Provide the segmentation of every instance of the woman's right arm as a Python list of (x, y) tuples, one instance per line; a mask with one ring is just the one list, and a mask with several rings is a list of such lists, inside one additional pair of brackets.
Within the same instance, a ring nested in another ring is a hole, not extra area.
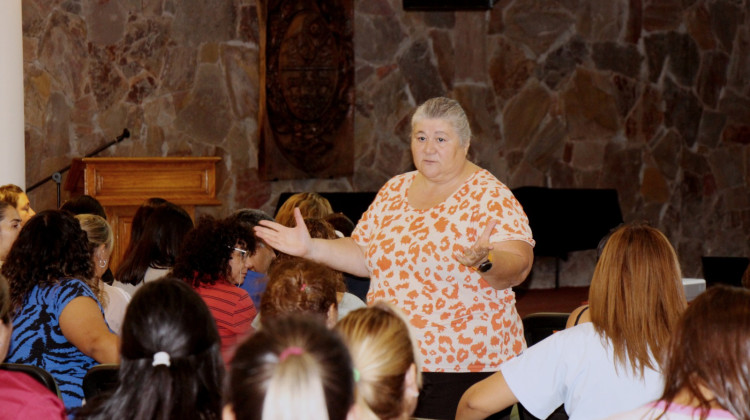
[(98, 305), (95, 300), (89, 297), (82, 296), (72, 299), (63, 309), (59, 318), (59, 323), (63, 336), (83, 353), (101, 363), (119, 363), (120, 358), (119, 353), (120, 342), (117, 336), (109, 331)]
[(457, 409), (456, 420), (480, 420), (511, 406), (519, 401), (512, 392), (505, 379), (502, 372), (497, 372), (492, 375), (470, 387), (461, 398)]
[(258, 226), (254, 228), (256, 235), (278, 251), (291, 255), (306, 258), (324, 264), (331, 268), (361, 277), (370, 277), (365, 258), (365, 251), (353, 239), (348, 237), (335, 239), (315, 239), (311, 238), (298, 207), (294, 211), (296, 225), (293, 229), (271, 221), (260, 221)]

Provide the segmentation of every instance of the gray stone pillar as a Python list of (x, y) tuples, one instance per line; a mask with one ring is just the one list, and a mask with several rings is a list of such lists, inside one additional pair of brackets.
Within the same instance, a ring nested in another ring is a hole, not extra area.
[(0, 14), (0, 93), (0, 149), (0, 185), (12, 183), (25, 188), (25, 149), (24, 116), (23, 61), (22, 22), (22, 11), (21, 0), (5, 0), (3, 4), (3, 10)]

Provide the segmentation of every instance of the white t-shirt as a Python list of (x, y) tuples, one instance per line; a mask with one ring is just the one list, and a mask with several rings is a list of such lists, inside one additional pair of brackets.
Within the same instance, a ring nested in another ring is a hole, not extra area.
[(108, 302), (104, 311), (105, 313), (105, 318), (110, 328), (115, 334), (120, 335), (126, 309), (132, 297), (127, 292), (120, 288), (112, 286), (102, 282), (103, 288), (107, 296)]
[[(650, 403), (633, 410), (613, 416), (608, 418), (608, 420), (626, 420), (630, 419), (651, 420), (655, 420), (658, 418), (662, 420), (700, 420), (700, 410), (696, 408), (673, 403), (665, 413), (664, 410), (666, 403), (661, 401)], [(724, 420), (737, 419), (730, 412), (722, 409), (711, 409), (706, 419), (713, 420)]]
[(526, 350), (516, 357), (502, 364), (500, 368), (509, 387), (519, 401), (530, 413), (539, 418), (546, 418), (563, 403), (571, 420), (590, 419), (600, 419), (618, 413), (633, 409), (658, 398), (663, 390), (663, 378), (661, 374), (645, 367), (643, 378), (634, 374), (630, 367), (621, 365), (615, 366), (612, 348), (608, 340), (604, 341), (594, 328), (593, 323), (585, 323), (556, 333)]

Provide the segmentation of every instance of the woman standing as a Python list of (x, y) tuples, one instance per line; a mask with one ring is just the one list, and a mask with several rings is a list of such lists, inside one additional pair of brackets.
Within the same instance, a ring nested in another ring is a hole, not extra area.
[(282, 252), (315, 260), (350, 274), (371, 278), (368, 303), (382, 299), (390, 302), (403, 311), (413, 327), (423, 362), (424, 384), (415, 416), (433, 418), (452, 417), (462, 393), (471, 385), (496, 371), (502, 362), (515, 356), (525, 348), (521, 319), (515, 308), (515, 296), (511, 288), (524, 280), (531, 269), (534, 244), (525, 214), (510, 190), (487, 171), (467, 160), (471, 131), (466, 114), (456, 101), (446, 98), (433, 98), (419, 106), (412, 118), (411, 149), (416, 171), (396, 176), (386, 183), (359, 222), (351, 238), (328, 240), (310, 238), (299, 211), (295, 209), (296, 227), (290, 228), (268, 222), (261, 222), (255, 233), (269, 244)]
[(519, 402), (535, 417), (546, 418), (563, 403), (570, 419), (598, 419), (639, 406), (658, 397), (663, 385), (662, 368), (663, 354), (669, 343), (670, 335), (686, 306), (686, 302), (678, 259), (670, 243), (660, 231), (646, 225), (634, 224), (620, 227), (610, 237), (596, 266), (589, 291), (589, 309), (591, 321), (560, 331), (531, 347), (515, 358), (502, 364), (499, 372), (470, 388), (463, 396), (456, 417), (461, 420), (479, 419)]
[(66, 408), (70, 409), (80, 406), (83, 398), (82, 381), (87, 370), (97, 363), (117, 363), (119, 343), (117, 336), (110, 332), (104, 319), (102, 307), (85, 280), (93, 277), (94, 269), (86, 235), (75, 218), (66, 211), (47, 210), (30, 219), (21, 231), (2, 268), (2, 273), (8, 278), (11, 289), (11, 300), (14, 311), (14, 328), (7, 362), (29, 364), (41, 367), (49, 371), (58, 383)]

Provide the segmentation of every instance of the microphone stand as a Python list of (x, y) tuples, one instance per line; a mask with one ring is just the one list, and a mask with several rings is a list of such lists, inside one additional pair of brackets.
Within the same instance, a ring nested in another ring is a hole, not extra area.
[[(52, 180), (56, 183), (57, 197), (57, 208), (59, 208), (61, 204), (61, 188), (62, 174), (70, 169), (72, 165), (67, 165), (49, 176), (27, 188), (26, 192), (28, 193), (49, 181)], [(120, 136), (117, 137), (113, 140), (105, 144), (93, 151), (85, 155), (84, 158), (92, 157), (115, 144), (119, 143), (123, 140), (130, 137), (130, 132), (126, 127)]]

